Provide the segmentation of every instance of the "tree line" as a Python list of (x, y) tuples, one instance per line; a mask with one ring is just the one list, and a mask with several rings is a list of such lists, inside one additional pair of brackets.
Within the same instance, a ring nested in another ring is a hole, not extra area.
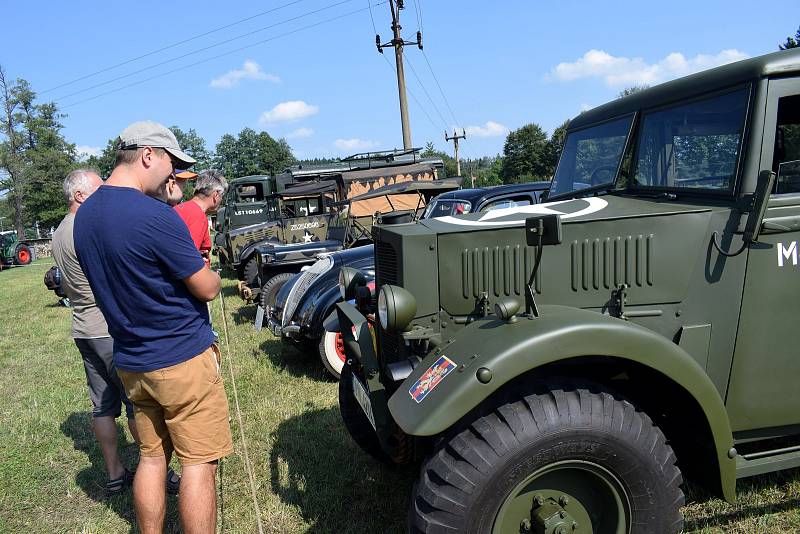
[[(0, 229), (16, 229), (20, 239), (25, 239), (26, 230), (54, 228), (67, 212), (62, 191), (63, 178), (72, 170), (79, 167), (92, 167), (105, 177), (112, 172), (115, 156), (114, 139), (109, 139), (101, 153), (83, 160), (76, 150), (76, 145), (67, 141), (62, 133), (62, 120), (65, 116), (54, 102), (38, 103), (32, 86), (24, 79), (9, 80), (4, 69), (0, 65)], [(204, 139), (192, 128), (186, 130), (174, 124), (171, 128), (183, 150), (197, 160), (196, 169), (218, 168), (229, 178), (258, 174), (273, 174), (295, 164), (321, 164), (337, 161), (329, 158), (296, 159), (286, 139), (275, 139), (268, 132), (244, 128), (237, 134), (224, 134), (211, 151)], [(566, 121), (549, 134), (539, 124), (530, 123), (508, 133), (501, 153), (494, 156), (462, 159), (462, 174), (465, 178), (465, 185), (485, 186), (552, 179), (570, 121)], [(447, 176), (456, 176), (456, 163), (453, 157), (428, 142), (421, 156), (442, 158)], [(797, 32), (778, 45), (781, 50), (800, 47), (800, 27)], [(642, 90), (646, 86), (635, 86), (624, 89), (617, 97), (624, 97)]]

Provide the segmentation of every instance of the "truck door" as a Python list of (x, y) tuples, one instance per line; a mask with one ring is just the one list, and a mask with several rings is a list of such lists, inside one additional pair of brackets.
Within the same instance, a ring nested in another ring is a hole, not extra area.
[(281, 200), (282, 218), (282, 242), (289, 244), (295, 243), (302, 244), (324, 240), (326, 236), (329, 216), (324, 213), (323, 197), (319, 196), (312, 197), (295, 197), (285, 198)]
[(230, 230), (266, 221), (271, 218), (269, 213), (270, 205), (269, 198), (265, 189), (267, 185), (263, 182), (246, 183), (235, 184), (234, 199), (232, 209), (226, 211), (230, 221)]
[(769, 201), (759, 242), (749, 247), (745, 286), (727, 401), (733, 431), (744, 431), (800, 424), (800, 322), (800, 171), (800, 79), (769, 80), (760, 168), (779, 171), (775, 189)]

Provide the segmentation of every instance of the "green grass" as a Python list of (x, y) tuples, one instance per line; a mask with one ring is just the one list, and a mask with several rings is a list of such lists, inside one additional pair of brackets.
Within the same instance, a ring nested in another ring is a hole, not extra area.
[[(105, 476), (102, 458), (89, 427), (91, 409), (80, 356), (69, 336), (70, 310), (57, 305), (57, 299), (41, 282), (50, 261), (42, 260), (31, 266), (0, 271), (0, 370), (0, 532), (135, 532), (130, 493), (108, 500), (103, 498)], [(235, 294), (235, 279), (224, 280), (224, 291), (231, 345), (222, 352), (233, 364), (247, 446), (254, 471), (257, 496), (265, 531), (280, 533), (305, 532), (403, 532), (414, 469), (386, 469), (368, 459), (349, 439), (340, 421), (336, 398), (337, 385), (326, 377), (318, 358), (284, 347), (272, 335), (253, 331), (254, 306), (244, 306)], [(800, 532), (800, 470), (753, 478), (739, 483), (739, 504), (731, 505), (690, 488), (685, 514), (688, 532), (719, 533), (767, 533)], [(221, 497), (220, 529), (224, 532), (256, 532), (255, 512), (242, 456), (243, 449), (227, 363), (223, 362), (230, 403), (236, 453), (222, 462), (219, 490)], [(133, 466), (138, 455), (129, 434), (125, 433), (121, 448), (126, 462)], [(178, 532), (177, 501), (169, 498), (166, 532)], [(214, 302), (214, 325), (222, 332), (219, 300)]]

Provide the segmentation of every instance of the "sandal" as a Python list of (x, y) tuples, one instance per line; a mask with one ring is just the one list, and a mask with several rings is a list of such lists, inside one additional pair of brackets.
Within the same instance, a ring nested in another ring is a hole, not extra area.
[(181, 479), (180, 475), (178, 474), (170, 467), (168, 470), (166, 480), (166, 490), (169, 495), (175, 496), (179, 494), (180, 483)]
[(117, 478), (108, 480), (106, 484), (106, 492), (107, 496), (117, 495), (123, 492), (126, 488), (131, 486), (135, 475), (125, 467), (124, 469), (123, 475)]

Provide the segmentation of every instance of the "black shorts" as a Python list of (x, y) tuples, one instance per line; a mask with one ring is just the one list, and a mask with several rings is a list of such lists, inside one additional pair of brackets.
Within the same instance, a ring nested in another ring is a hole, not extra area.
[(82, 355), (91, 401), (93, 405), (92, 417), (102, 417), (111, 416), (115, 418), (121, 414), (121, 404), (125, 403), (126, 415), (129, 419), (134, 418), (133, 405), (128, 399), (113, 362), (113, 339), (109, 337), (87, 339), (75, 338), (75, 343)]

